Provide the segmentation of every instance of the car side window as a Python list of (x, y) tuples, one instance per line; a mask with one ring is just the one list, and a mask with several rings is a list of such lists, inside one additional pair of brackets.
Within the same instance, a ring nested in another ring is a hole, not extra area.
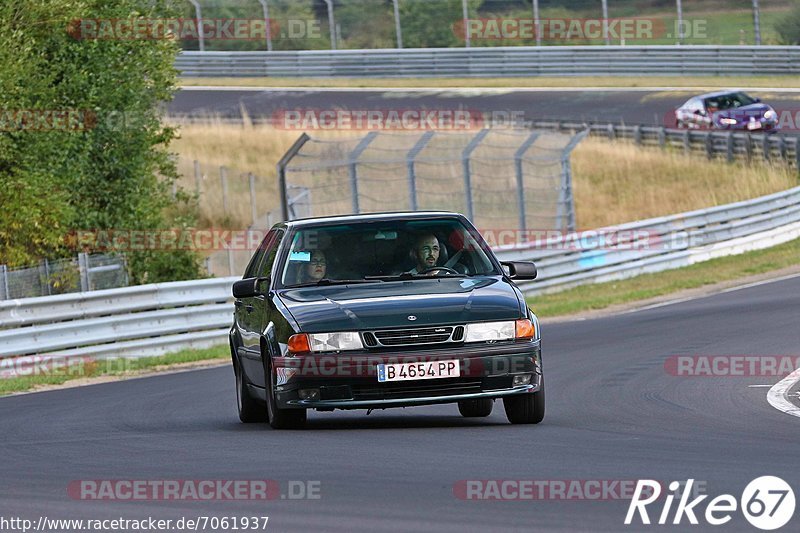
[(270, 230), (264, 238), (246, 267), (243, 279), (255, 277), (258, 268), (264, 256), (266, 248), (267, 250), (270, 243), (274, 238), (276, 230)]
[(257, 271), (257, 277), (270, 278), (278, 250), (285, 233), (284, 229), (278, 229), (271, 240), (267, 244), (264, 251), (264, 257)]

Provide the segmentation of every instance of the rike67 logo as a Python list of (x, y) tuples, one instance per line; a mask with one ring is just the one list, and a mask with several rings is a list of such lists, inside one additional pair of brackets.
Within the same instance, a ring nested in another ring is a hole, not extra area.
[[(739, 508), (749, 523), (760, 530), (775, 530), (784, 526), (791, 520), (795, 509), (795, 495), (790, 485), (782, 479), (774, 476), (762, 476), (751, 481), (745, 488), (739, 500), (729, 494), (723, 494), (715, 497), (706, 503), (704, 513), (701, 505), (709, 495), (699, 495), (690, 501), (694, 479), (689, 479), (685, 484), (677, 481), (671, 482), (668, 487), (670, 492), (665, 497), (659, 514), (652, 518), (660, 525), (680, 525), (684, 518), (692, 525), (698, 525), (698, 516), (705, 519), (706, 523), (716, 526), (729, 523)], [(652, 523), (647, 507), (657, 501), (662, 495), (662, 485), (656, 480), (638, 480), (624, 523), (630, 525), (638, 520), (646, 526)], [(679, 500), (673, 514), (672, 506), (677, 496)], [(659, 511), (654, 504), (649, 511)], [(678, 490), (683, 486), (683, 491), (678, 495)]]

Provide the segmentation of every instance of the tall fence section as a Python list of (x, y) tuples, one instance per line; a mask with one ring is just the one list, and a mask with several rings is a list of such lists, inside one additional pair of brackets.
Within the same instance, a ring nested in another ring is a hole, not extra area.
[(42, 260), (39, 265), (25, 268), (10, 269), (5, 265), (0, 264), (0, 300), (7, 300), (106, 289), (128, 286), (129, 282), (124, 256), (120, 255), (92, 254), (80, 253), (76, 257), (56, 260)]
[[(535, 130), (483, 129), (467, 133), (428, 131), (414, 134), (373, 131), (356, 138), (345, 140), (316, 139), (303, 134), (278, 165), (278, 171), (284, 196), (288, 198), (290, 190), (285, 184), (291, 183), (308, 191), (308, 212), (311, 216), (410, 210), (446, 210), (464, 213), (481, 229), (535, 229), (569, 231), (575, 228), (575, 216), (569, 154), (587, 133), (568, 134)], [(286, 201), (284, 217), (292, 220)]]

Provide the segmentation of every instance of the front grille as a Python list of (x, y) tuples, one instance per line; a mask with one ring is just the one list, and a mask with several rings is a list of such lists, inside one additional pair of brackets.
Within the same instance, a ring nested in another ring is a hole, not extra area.
[(478, 380), (470, 380), (466, 381), (462, 378), (446, 378), (433, 380), (426, 382), (407, 383), (399, 382), (368, 385), (356, 385), (352, 386), (353, 399), (361, 400), (407, 399), (421, 397), (430, 397), (477, 393), (482, 392), (482, 382)]
[(391, 330), (380, 330), (369, 332), (364, 332), (363, 337), (365, 346), (369, 347), (388, 346), (407, 346), (456, 342), (463, 340), (464, 326), (439, 326), (435, 327), (412, 328)]

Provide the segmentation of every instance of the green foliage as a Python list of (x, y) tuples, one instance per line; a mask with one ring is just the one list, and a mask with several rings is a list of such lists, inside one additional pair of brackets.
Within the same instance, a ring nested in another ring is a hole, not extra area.
[[(0, 135), (0, 262), (13, 266), (37, 262), (42, 257), (72, 255), (62, 236), (79, 229), (154, 229), (192, 221), (171, 219), (168, 212), (173, 208), (168, 192), (178, 173), (167, 149), (175, 131), (160, 124), (159, 104), (171, 98), (176, 77), (173, 65), (177, 44), (167, 40), (75, 39), (75, 19), (164, 18), (175, 14), (163, 1), (133, 0), (18, 0), (0, 4), (0, 104), (6, 129)], [(27, 110), (66, 112), (79, 119), (70, 127), (19, 128), (14, 120)], [(134, 254), (128, 260), (140, 269), (131, 273), (135, 280), (146, 279), (152, 269), (159, 279), (170, 278), (167, 260), (154, 253)], [(171, 253), (178, 277), (188, 274), (186, 264), (196, 264), (192, 278), (199, 272), (199, 262), (193, 254)]]
[(781, 44), (790, 45), (800, 45), (800, 5), (796, 5), (792, 11), (788, 13), (774, 24)]
[[(405, 0), (400, 3), (400, 16), (405, 48), (429, 47), (456, 47), (465, 45), (462, 23), (463, 17), (462, 0), (439, 0), (434, 2), (423, 0)], [(468, 0), (468, 17), (475, 18), (481, 0)]]

